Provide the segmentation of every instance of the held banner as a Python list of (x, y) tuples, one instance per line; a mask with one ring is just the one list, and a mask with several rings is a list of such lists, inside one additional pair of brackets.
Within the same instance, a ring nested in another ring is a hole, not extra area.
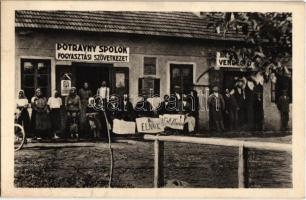
[(56, 43), (55, 48), (55, 54), (56, 60), (76, 61), (89, 62), (98, 62), (115, 63), (113, 62), (121, 63), (125, 63), (129, 62), (129, 49), (128, 47), (118, 46), (92, 45), (61, 43)]
[(183, 130), (186, 122), (185, 119), (186, 119), (185, 115), (175, 114), (166, 114), (164, 115), (160, 115), (159, 118), (150, 118), (148, 117), (136, 118), (137, 131), (141, 133), (159, 133), (164, 131), (165, 127), (169, 127), (170, 128), (179, 130)]
[(134, 134), (136, 133), (135, 130), (136, 129), (135, 122), (131, 122), (117, 119), (114, 119), (113, 122), (113, 133), (118, 134)]
[(162, 123), (164, 127), (168, 127), (173, 129), (182, 130), (184, 129), (185, 119), (185, 115), (175, 114), (163, 114), (165, 115), (160, 115), (159, 118), (161, 119), (161, 123)]
[(161, 122), (160, 118), (153, 118), (143, 117), (141, 118), (136, 118), (137, 130), (138, 132), (143, 133), (159, 133), (164, 131), (164, 127)]

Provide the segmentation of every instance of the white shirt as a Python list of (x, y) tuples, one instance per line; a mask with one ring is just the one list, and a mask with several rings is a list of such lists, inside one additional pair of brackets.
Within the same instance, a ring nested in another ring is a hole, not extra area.
[(29, 103), (27, 99), (17, 99), (16, 101), (17, 107), (23, 107), (27, 105)]
[(107, 87), (100, 87), (98, 90), (98, 95), (103, 99), (107, 99), (108, 101), (109, 97), (109, 88)]
[(58, 108), (60, 108), (62, 104), (62, 99), (60, 97), (54, 98), (56, 97), (50, 97), (48, 100), (48, 104), (51, 109)]
[(176, 96), (179, 101), (181, 98), (179, 93), (175, 93)]

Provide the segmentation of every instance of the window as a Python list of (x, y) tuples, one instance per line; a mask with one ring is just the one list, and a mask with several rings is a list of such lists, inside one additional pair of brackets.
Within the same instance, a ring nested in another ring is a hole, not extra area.
[(143, 75), (146, 76), (156, 76), (156, 58), (154, 57), (144, 57), (144, 62)]
[(185, 93), (186, 94), (190, 92), (192, 90), (193, 86), (193, 65), (191, 64), (170, 64), (170, 84), (171, 88), (170, 89), (170, 93), (172, 93), (174, 92), (174, 88), (175, 86), (179, 86), (181, 93)]
[(21, 87), (25, 92), (25, 94), (29, 100), (34, 96), (35, 90), (37, 88), (41, 88), (44, 95), (48, 97), (49, 95), (50, 97), (51, 89), (50, 78), (51, 64), (50, 60), (32, 59), (21, 59)]
[(154, 78), (139, 78), (138, 82), (139, 88), (139, 96), (144, 95), (148, 95), (150, 97), (154, 95), (155, 96), (160, 96), (160, 79)]

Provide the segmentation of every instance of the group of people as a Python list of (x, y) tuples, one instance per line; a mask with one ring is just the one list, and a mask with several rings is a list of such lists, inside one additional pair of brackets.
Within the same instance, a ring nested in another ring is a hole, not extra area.
[[(157, 117), (162, 114), (181, 114), (193, 116), (196, 120), (196, 127), (198, 126), (199, 110), (199, 101), (195, 90), (191, 91), (190, 94), (181, 94), (178, 86), (174, 86), (174, 93), (170, 95), (165, 95), (163, 100), (156, 108), (146, 95), (141, 96), (135, 106), (130, 102), (128, 94), (123, 94), (122, 96), (110, 95), (110, 91), (104, 80), (95, 95), (89, 88), (89, 84), (85, 82), (78, 92), (75, 86), (71, 88), (63, 103), (58, 91), (54, 90), (51, 97), (47, 98), (44, 96), (41, 89), (36, 89), (35, 94), (31, 99), (30, 103), (25, 95), (24, 91), (20, 90), (16, 101), (17, 105), (18, 115), (17, 123), (22, 124), (28, 136), (35, 138), (57, 138), (61, 137), (68, 138), (90, 137), (97, 138), (101, 138), (106, 137), (107, 130), (112, 131), (113, 119), (119, 119), (127, 121), (134, 121), (140, 117)], [(32, 107), (32, 112), (28, 113), (28, 107)]]
[[(24, 91), (20, 90), (16, 101), (17, 107), (17, 123), (22, 124), (27, 134), (31, 135), (35, 138), (52, 137), (56, 138), (60, 137), (69, 138), (89, 137), (98, 138), (106, 137), (107, 130), (111, 132), (114, 119), (119, 119), (127, 121), (136, 121), (136, 118), (145, 117), (157, 117), (164, 114), (180, 114), (194, 118), (194, 123), (195, 131), (197, 131), (199, 126), (199, 99), (196, 91), (192, 90), (187, 93), (182, 94), (180, 86), (174, 86), (172, 95), (164, 95), (163, 100), (156, 105), (150, 99), (147, 95), (141, 96), (135, 106), (130, 102), (128, 94), (124, 94), (120, 96), (110, 94), (110, 90), (104, 80), (95, 95), (89, 88), (89, 84), (85, 82), (82, 88), (77, 92), (76, 88), (72, 87), (63, 104), (59, 93), (55, 90), (50, 98), (47, 99), (43, 94), (41, 89), (36, 89), (35, 94), (29, 103)], [(238, 80), (233, 88), (225, 88), (224, 95), (221, 94), (218, 86), (214, 86), (211, 93), (208, 98), (208, 102), (210, 117), (210, 128), (219, 132), (226, 130), (246, 130), (251, 131), (262, 130), (263, 126), (262, 85), (257, 83), (250, 78)], [(281, 130), (288, 130), (289, 110), (289, 105), (290, 101), (284, 90), (284, 94), (278, 99), (277, 104), (281, 114)], [(31, 117), (28, 111), (29, 106), (32, 108)]]
[[(16, 113), (16, 117), (17, 123), (23, 125), (27, 136), (31, 136), (34, 138), (47, 137), (51, 137), (51, 133), (53, 133), (56, 139), (58, 134), (61, 128), (61, 114), (60, 110), (62, 106), (62, 100), (59, 95), (57, 91), (54, 91), (53, 96), (48, 99), (43, 95), (42, 90), (39, 88), (35, 90), (35, 95), (31, 99), (30, 104), (23, 90), (20, 90), (18, 94), (18, 99), (16, 100), (17, 108)], [(31, 118), (28, 110), (29, 106), (31, 109)]]
[(212, 128), (219, 132), (226, 130), (231, 131), (239, 129), (239, 130), (258, 131), (262, 130), (263, 126), (263, 112), (262, 85), (256, 82), (250, 77), (246, 78), (244, 77), (237, 80), (233, 88), (225, 88), (224, 95), (221, 94), (217, 85), (212, 88), (213, 92), (208, 99), (208, 103), (212, 120)]
[[(263, 100), (262, 91), (263, 89), (262, 84), (258, 83), (251, 77), (246, 78), (244, 77), (237, 80), (233, 88), (225, 88), (224, 95), (222, 95), (217, 85), (212, 88), (212, 93), (208, 99), (208, 103), (210, 112), (211, 122), (211, 129), (216, 131), (221, 132), (225, 130), (231, 131), (235, 130), (244, 131), (242, 130), (251, 131), (261, 131), (263, 128), (264, 111), (263, 110)], [(279, 97), (276, 103), (281, 115), (281, 130), (288, 130), (289, 112), (289, 107), (290, 101), (287, 95), (287, 90), (283, 90), (283, 95)]]

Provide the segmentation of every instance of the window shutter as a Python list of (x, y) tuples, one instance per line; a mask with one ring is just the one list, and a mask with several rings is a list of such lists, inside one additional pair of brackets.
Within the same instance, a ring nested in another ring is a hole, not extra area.
[(154, 95), (159, 96), (160, 96), (160, 79), (154, 79)]

